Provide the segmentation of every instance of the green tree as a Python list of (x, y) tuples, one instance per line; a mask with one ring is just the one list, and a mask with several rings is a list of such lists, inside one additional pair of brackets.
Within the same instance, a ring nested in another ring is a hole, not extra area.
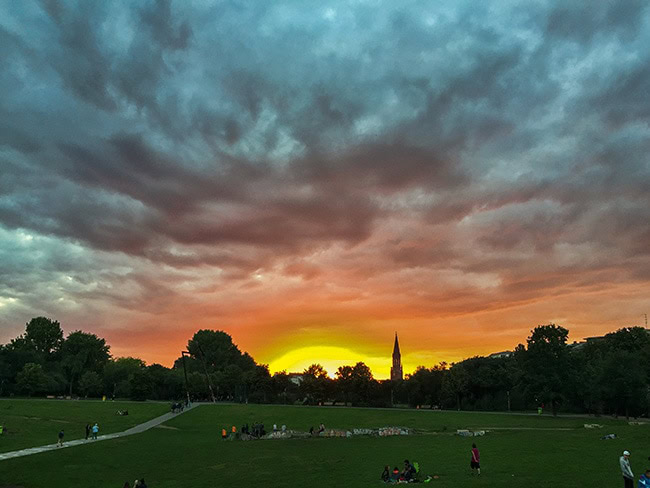
[(441, 396), (445, 399), (448, 404), (454, 404), (458, 411), (462, 408), (463, 398), (467, 395), (469, 378), (465, 365), (462, 362), (453, 364), (448, 373), (444, 376), (441, 387)]
[(130, 381), (136, 373), (146, 367), (145, 363), (141, 359), (130, 357), (122, 357), (110, 360), (104, 365), (103, 378), (105, 391), (109, 394), (119, 397), (131, 397), (131, 386)]
[(68, 335), (61, 348), (61, 353), (62, 359), (61, 364), (69, 384), (69, 391), (71, 396), (72, 394), (74, 385), (77, 384), (83, 372), (88, 371), (101, 372), (110, 358), (110, 348), (106, 343), (104, 339), (98, 337), (94, 334), (87, 333), (80, 331), (75, 331)]
[(184, 393), (183, 376), (182, 371), (174, 369), (167, 368), (159, 364), (153, 364), (147, 368), (153, 384), (153, 399), (162, 400), (167, 400), (183, 398)]
[(48, 379), (40, 364), (32, 363), (27, 363), (17, 375), (16, 379), (18, 388), (30, 396), (35, 393), (42, 393), (47, 385)]
[(267, 402), (272, 395), (271, 376), (267, 365), (263, 364), (255, 366), (255, 369), (244, 372), (243, 376), (243, 380), (245, 388), (245, 398), (246, 402), (250, 401), (257, 402)]
[(352, 368), (350, 378), (350, 385), (354, 404), (362, 404), (367, 405), (369, 402), (371, 389), (374, 379), (370, 369), (364, 362), (357, 362)]
[(646, 383), (647, 379), (641, 359), (634, 351), (616, 350), (607, 357), (602, 371), (601, 382), (605, 399), (612, 405), (617, 413), (622, 411), (628, 420), (631, 412), (636, 416), (647, 407), (647, 388)]
[(550, 403), (553, 415), (557, 415), (557, 410), (565, 395), (570, 378), (569, 352), (567, 346), (568, 330), (554, 324), (549, 324), (536, 327), (527, 340), (527, 348), (525, 356), (525, 379), (529, 392), (539, 402)]
[(194, 360), (189, 362), (193, 371), (203, 371), (203, 367), (200, 363), (204, 362), (209, 372), (223, 369), (230, 365), (236, 365), (242, 370), (254, 369), (255, 363), (251, 356), (246, 353), (242, 353), (239, 349), (232, 341), (231, 336), (222, 331), (203, 329), (196, 332), (188, 342), (188, 350)]
[(102, 393), (103, 385), (102, 379), (98, 373), (94, 371), (85, 371), (82, 375), (79, 381), (79, 389), (81, 393), (85, 396), (98, 396)]
[(302, 396), (308, 403), (317, 404), (327, 400), (330, 380), (327, 371), (319, 364), (312, 364), (302, 372), (302, 381), (299, 387)]
[(26, 325), (26, 331), (24, 337), (26, 345), (34, 350), (39, 354), (46, 358), (55, 352), (59, 350), (63, 342), (63, 332), (59, 322), (45, 317), (37, 317), (30, 320)]
[(344, 402), (347, 407), (353, 387), (352, 376), (353, 371), (353, 367), (345, 365), (347, 366), (340, 366), (337, 370), (335, 374), (336, 378), (336, 383), (338, 392), (342, 394)]
[(144, 367), (134, 372), (130, 379), (131, 391), (131, 398), (134, 400), (139, 400), (143, 401), (152, 396), (153, 382), (149, 372)]

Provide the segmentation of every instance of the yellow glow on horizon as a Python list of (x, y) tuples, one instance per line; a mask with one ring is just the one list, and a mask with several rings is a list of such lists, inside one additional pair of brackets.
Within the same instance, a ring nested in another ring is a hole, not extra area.
[(334, 377), (338, 367), (346, 365), (352, 366), (360, 361), (364, 362), (372, 371), (375, 377), (381, 379), (389, 377), (390, 367), (390, 357), (374, 357), (361, 355), (347, 348), (332, 346), (309, 346), (295, 348), (269, 362), (269, 368), (272, 373), (284, 370), (288, 372), (294, 372), (299, 373), (303, 371), (311, 365), (315, 363), (321, 364), (325, 369), (330, 377)]

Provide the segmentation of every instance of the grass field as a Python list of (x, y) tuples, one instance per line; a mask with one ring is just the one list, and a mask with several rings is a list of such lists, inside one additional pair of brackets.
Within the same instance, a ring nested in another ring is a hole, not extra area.
[[(58, 433), (62, 428), (65, 432), (65, 440), (71, 440), (85, 437), (85, 424), (98, 422), (102, 434), (122, 431), (168, 412), (170, 405), (160, 403), (47, 400), (12, 400), (0, 400), (0, 425), (4, 425), (5, 431), (0, 438), (0, 452), (4, 452), (48, 444), (56, 443)], [(129, 410), (129, 416), (116, 416), (117, 410)]]
[[(632, 467), (637, 475), (648, 465), (650, 425), (630, 426), (623, 420), (471, 413), (307, 407), (205, 405), (175, 418), (163, 426), (138, 435), (0, 462), (0, 487), (14, 485), (32, 488), (84, 486), (121, 488), (126, 480), (145, 477), (150, 488), (235, 486), (248, 487), (384, 487), (378, 480), (384, 465), (401, 466), (405, 458), (420, 462), (423, 472), (438, 475), (429, 485), (443, 487), (607, 487), (621, 485), (618, 458), (624, 448), (632, 451)], [(221, 427), (262, 421), (268, 426), (286, 424), (290, 429), (305, 430), (322, 422), (329, 428), (374, 427), (397, 425), (420, 429), (421, 435), (384, 438), (371, 437), (298, 439), (254, 441), (222, 441), (219, 434)], [(469, 475), (469, 450), (473, 439), (481, 450), (482, 475), (479, 479)], [(456, 428), (491, 428), (487, 436), (470, 439), (452, 435)], [(590, 430), (583, 427), (584, 422), (605, 424), (603, 429)], [(600, 436), (614, 431), (620, 438), (610, 441), (600, 440)]]

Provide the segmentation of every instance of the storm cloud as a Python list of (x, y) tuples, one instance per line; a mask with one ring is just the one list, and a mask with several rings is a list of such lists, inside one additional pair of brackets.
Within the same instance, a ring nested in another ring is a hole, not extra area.
[[(6, 2), (0, 13), (0, 340), (11, 339), (31, 316), (50, 314), (71, 328), (88, 328), (112, 338), (118, 351), (129, 353), (127, 337), (163, 329), (175, 341), (175, 330), (192, 331), (199, 325), (226, 327), (264, 361), (273, 358), (257, 336), (267, 327), (280, 337), (306, 330), (305, 323), (358, 323), (358, 331), (376, 330), (378, 344), (400, 322), (407, 331), (426, 330), (424, 343), (442, 340), (436, 358), (456, 357), (447, 328), (471, 335), (494, 331), (496, 339), (485, 347), (503, 347), (539, 322), (561, 319), (585, 334), (631, 324), (646, 310), (650, 264), (650, 8), (646, 1), (605, 1), (587, 5), (552, 2), (398, 2), (363, 0), (344, 2), (253, 2), (227, 1), (57, 2)], [(628, 311), (620, 310), (625, 289), (632, 291)], [(594, 292), (604, 295), (589, 314), (580, 308), (593, 305)]]

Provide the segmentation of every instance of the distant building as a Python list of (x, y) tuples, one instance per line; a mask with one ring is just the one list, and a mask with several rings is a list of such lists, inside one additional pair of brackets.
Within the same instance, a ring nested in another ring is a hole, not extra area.
[(296, 385), (300, 386), (304, 379), (304, 375), (301, 373), (290, 373), (287, 375), (290, 382)]
[[(599, 342), (605, 339), (607, 337), (604, 335), (602, 336), (596, 336), (586, 337), (585, 336), (584, 341), (576, 343), (573, 344), (580, 345), (587, 343), (594, 343)], [(650, 336), (650, 329), (646, 328), (645, 329), (646, 333)], [(637, 326), (629, 326), (629, 328), (632, 328)]]
[(513, 355), (513, 351), (502, 351), (500, 352), (493, 353), (488, 356), (488, 357), (492, 359), (507, 358)]
[(392, 357), (392, 364), (391, 371), (390, 375), (391, 381), (401, 381), (403, 378), (403, 373), (401, 361), (401, 356), (397, 334), (395, 332), (395, 339), (393, 352)]

